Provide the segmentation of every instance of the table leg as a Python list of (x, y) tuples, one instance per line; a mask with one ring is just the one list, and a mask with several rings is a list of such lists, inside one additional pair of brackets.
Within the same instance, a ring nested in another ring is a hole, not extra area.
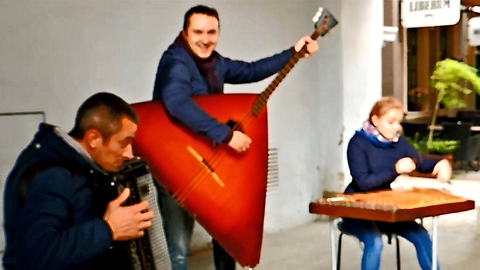
[(437, 229), (437, 216), (433, 216), (435, 217), (432, 217), (432, 259), (432, 270), (437, 270), (437, 244), (438, 246), (437, 239), (438, 241), (437, 234), (438, 234)]
[(335, 219), (331, 218), (330, 219), (329, 224), (331, 243), (331, 254), (332, 270), (336, 270), (337, 266), (336, 255), (336, 247), (335, 242), (336, 244), (335, 231)]

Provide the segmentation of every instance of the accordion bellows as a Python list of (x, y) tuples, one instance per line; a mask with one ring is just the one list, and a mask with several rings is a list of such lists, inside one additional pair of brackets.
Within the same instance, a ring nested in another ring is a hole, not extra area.
[(146, 231), (143, 237), (132, 240), (126, 242), (126, 247), (130, 263), (130, 269), (135, 270), (171, 270), (171, 266), (162, 219), (157, 201), (158, 199), (157, 193), (152, 176), (149, 171), (146, 163), (142, 160), (137, 158), (124, 163), (122, 170), (117, 175), (115, 181), (120, 193), (123, 188), (128, 187), (131, 191), (129, 199), (127, 201), (127, 205), (135, 204), (144, 200), (148, 201), (150, 209), (154, 212), (154, 217), (152, 221), (152, 226)]

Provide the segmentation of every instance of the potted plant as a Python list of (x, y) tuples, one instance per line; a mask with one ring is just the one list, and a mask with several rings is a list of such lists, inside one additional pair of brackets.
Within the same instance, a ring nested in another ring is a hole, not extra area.
[(451, 59), (447, 59), (437, 62), (431, 78), (431, 85), (435, 92), (436, 99), (434, 107), (432, 112), (426, 148), (427, 153), (431, 151), (434, 147), (433, 133), (434, 131), (433, 126), (435, 125), (440, 105), (441, 104), (447, 109), (457, 108), (457, 109), (466, 107), (463, 97), (470, 94), (474, 91), (480, 94), (480, 77), (477, 76), (477, 69), (465, 63)]
[[(427, 146), (427, 141), (425, 138), (421, 138), (417, 132), (413, 138), (405, 137), (405, 138), (420, 154), (420, 159), (424, 155), (431, 157), (435, 157), (444, 158), (448, 160), (453, 168), (453, 153), (459, 146), (459, 141), (455, 140), (445, 140), (436, 138), (432, 140), (430, 147)], [(422, 173), (415, 170), (407, 175), (410, 175), (408, 176), (431, 178), (437, 177), (431, 173)]]
[(459, 147), (459, 141), (455, 140), (447, 140), (436, 138), (434, 140), (433, 138), (429, 148), (427, 145), (427, 140), (424, 138), (420, 138), (417, 132), (413, 138), (405, 137), (406, 140), (419, 152), (423, 154), (428, 154), (432, 156), (443, 156), (451, 154)]

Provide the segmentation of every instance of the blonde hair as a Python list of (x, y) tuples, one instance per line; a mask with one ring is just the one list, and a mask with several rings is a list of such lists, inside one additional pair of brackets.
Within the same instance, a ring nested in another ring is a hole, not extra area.
[(374, 116), (381, 117), (386, 114), (386, 113), (392, 109), (396, 109), (403, 110), (403, 106), (401, 102), (397, 99), (395, 97), (389, 96), (385, 96), (387, 97), (383, 97), (375, 103), (371, 110), (369, 117), (369, 122), (372, 123), (372, 117)]

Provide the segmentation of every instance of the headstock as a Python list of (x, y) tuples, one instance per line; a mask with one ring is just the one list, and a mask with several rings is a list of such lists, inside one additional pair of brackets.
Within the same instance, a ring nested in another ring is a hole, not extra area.
[(314, 39), (320, 36), (318, 35), (323, 36), (328, 33), (328, 31), (338, 24), (338, 22), (334, 17), (328, 10), (328, 9), (320, 7), (316, 13), (315, 14), (312, 20), (313, 20), (315, 28), (316, 28), (315, 32), (312, 36), (312, 38), (315, 37)]

